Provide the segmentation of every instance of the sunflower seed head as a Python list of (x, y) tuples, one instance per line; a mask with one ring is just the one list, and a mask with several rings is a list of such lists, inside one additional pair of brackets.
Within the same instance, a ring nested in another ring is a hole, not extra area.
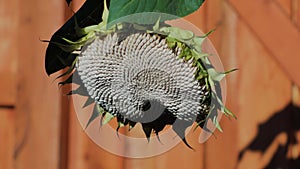
[(208, 90), (205, 85), (201, 85), (195, 78), (196, 68), (192, 67), (192, 63), (184, 62), (178, 57), (181, 51), (179, 47), (174, 51), (168, 48), (166, 40), (156, 35), (152, 35), (145, 33), (136, 33), (127, 36), (123, 39), (116, 33), (107, 35), (104, 39), (97, 38), (83, 49), (76, 66), (79, 75), (91, 98), (92, 98), (107, 111), (115, 116), (120, 115), (132, 121), (144, 123), (150, 122), (158, 118), (163, 112), (167, 111), (173, 114), (176, 118), (186, 121), (195, 121), (197, 115), (209, 107), (203, 105), (203, 101), (208, 92)]

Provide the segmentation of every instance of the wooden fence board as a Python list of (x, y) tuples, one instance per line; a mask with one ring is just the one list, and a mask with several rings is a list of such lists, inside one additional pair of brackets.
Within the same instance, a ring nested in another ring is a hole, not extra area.
[(298, 27), (300, 27), (300, 1), (298, 0), (293, 0), (293, 17)]
[[(136, 168), (149, 169), (154, 168), (158, 169), (171, 168), (177, 169), (186, 168), (193, 168), (202, 169), (204, 164), (203, 158), (204, 156), (203, 150), (204, 146), (198, 142), (199, 135), (200, 133), (200, 129), (195, 132), (191, 131), (190, 132), (187, 137), (187, 139), (189, 143), (195, 150), (190, 149), (183, 143), (182, 142), (170, 150), (162, 153), (160, 155), (148, 158), (135, 159), (125, 158), (125, 168)], [(163, 142), (162, 140), (162, 144), (169, 144), (171, 143)], [(134, 144), (130, 145), (128, 145), (134, 147)], [(157, 149), (153, 146), (153, 150)], [(131, 147), (126, 147), (129, 148)]]
[[(79, 169), (83, 168), (96, 169), (102, 168), (109, 169), (119, 169), (123, 168), (123, 158), (112, 154), (106, 151), (93, 142), (88, 136), (80, 125), (79, 120), (78, 122), (77, 116), (72, 103), (70, 103), (70, 121), (69, 144), (69, 160), (68, 165), (69, 169)], [(119, 140), (111, 140), (112, 144)], [(106, 139), (105, 137), (100, 139)], [(99, 124), (98, 120), (96, 123)]]
[(1, 93), (0, 98), (0, 105), (13, 106), (16, 100), (16, 81), (17, 61), (17, 57), (18, 51), (16, 48), (18, 37), (15, 32), (19, 29), (18, 26), (18, 20), (19, 14), (17, 10), (19, 4), (18, 0), (2, 0), (0, 3), (0, 35), (1, 39), (0, 48), (0, 74), (1, 82), (0, 89)]
[[(237, 161), (236, 157), (238, 153), (238, 146), (236, 142), (238, 136), (237, 136), (239, 119), (241, 115), (238, 104), (237, 103), (239, 99), (237, 91), (239, 87), (238, 85), (239, 81), (238, 71), (236, 71), (227, 75), (226, 79), (227, 83), (227, 87), (222, 90), (226, 90), (227, 95), (226, 98), (226, 106), (234, 112), (237, 116), (238, 120), (230, 120), (224, 116), (222, 117), (221, 121), (221, 125), (225, 133), (220, 133), (219, 131), (215, 130), (216, 137), (211, 137), (205, 144), (205, 164), (204, 168), (214, 169), (223, 168), (234, 168)], [(207, 20), (208, 29), (216, 28), (216, 31), (212, 33), (209, 37), (219, 54), (225, 70), (229, 70), (234, 68), (243, 69), (243, 68), (238, 62), (237, 58), (240, 57), (236, 52), (236, 50), (239, 46), (236, 41), (237, 37), (236, 31), (237, 31), (238, 18), (235, 12), (232, 11), (224, 1), (220, 0), (212, 0), (208, 1)]]
[(44, 67), (44, 57), (47, 44), (39, 41), (39, 39), (45, 39), (50, 38), (52, 33), (62, 24), (64, 12), (63, 2), (59, 0), (47, 1), (42, 1), (34, 0), (29, 3), (21, 0), (18, 9), (20, 17), (18, 25), (20, 29), (16, 32), (18, 36), (18, 60), (19, 64), (18, 69), (18, 84), (17, 95), (18, 101), (16, 104), (16, 124), (15, 128), (16, 136), (16, 140), (15, 165), (17, 169), (42, 169), (57, 169), (59, 166), (59, 134), (60, 112), (60, 107), (59, 90), (57, 86), (46, 74)]
[[(215, 44), (226, 69), (230, 69), (234, 66), (240, 69), (238, 71), (227, 76), (228, 84), (227, 88), (228, 90), (228, 107), (232, 109), (238, 116), (238, 121), (229, 122), (223, 118), (220, 124), (224, 126), (224, 133), (216, 135), (220, 138), (215, 140), (211, 138), (206, 145), (206, 168), (235, 168), (238, 162), (238, 151), (244, 148), (254, 138), (258, 131), (257, 125), (269, 118), (277, 111), (286, 106), (290, 99), (290, 81), (282, 71), (279, 65), (273, 59), (261, 43), (241, 19), (229, 5), (222, 3), (227, 1), (210, 1), (208, 12), (208, 25), (219, 25), (218, 29), (219, 33), (211, 35), (213, 43)], [(266, 158), (265, 163), (258, 161), (259, 157), (254, 153), (247, 156), (237, 167), (244, 168), (255, 168), (259, 165), (266, 164), (269, 159)], [(271, 157), (274, 155), (270, 152), (263, 155)], [(271, 73), (276, 71), (276, 76)]]
[(287, 16), (291, 16), (292, 12), (292, 5), (293, 1), (292, 3), (293, 0), (276, 0), (276, 1), (280, 7)]
[[(238, 127), (239, 131), (238, 144), (240, 150), (244, 148), (251, 143), (251, 142), (257, 135), (259, 131), (258, 125), (264, 123), (275, 114), (274, 113), (284, 108), (289, 102), (291, 97), (290, 92), (291, 83), (279, 66), (272, 58), (264, 48), (254, 37), (255, 37), (245, 25), (241, 24), (239, 26), (239, 36), (238, 43), (240, 46), (237, 50), (239, 57), (240, 55), (239, 64), (242, 68), (239, 72), (240, 78), (239, 89), (239, 110), (240, 116), (238, 120), (239, 125)], [(274, 150), (278, 148), (278, 144), (273, 143), (277, 146), (270, 146), (269, 152), (249, 152), (240, 162), (239, 168), (258, 168), (265, 167), (273, 156)], [(260, 59), (256, 59), (258, 55)], [(278, 137), (279, 141), (282, 137)], [(289, 125), (287, 124), (279, 124), (282, 125)]]
[(300, 75), (298, 72), (298, 64), (300, 60), (297, 54), (299, 52), (300, 36), (299, 29), (291, 22), (289, 17), (282, 13), (278, 6), (272, 1), (250, 1), (228, 0), (243, 19), (260, 40), (266, 46), (268, 50), (280, 64), (286, 73), (288, 74), (292, 81), (299, 85), (300, 85)]
[(15, 139), (14, 135), (14, 131), (15, 115), (14, 110), (10, 109), (8, 109), (0, 108), (0, 168), (3, 169), (14, 169), (14, 159), (13, 155), (14, 151), (14, 143)]

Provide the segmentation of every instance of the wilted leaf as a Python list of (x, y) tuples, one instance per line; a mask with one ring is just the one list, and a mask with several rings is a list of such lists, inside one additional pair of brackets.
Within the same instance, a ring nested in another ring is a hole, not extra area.
[[(99, 24), (102, 20), (102, 13), (104, 9), (104, 0), (87, 0), (84, 4), (75, 15), (68, 20), (59, 30), (55, 32), (51, 39), (46, 51), (45, 64), (45, 68), (48, 75), (50, 75), (68, 66), (71, 66), (75, 58), (71, 56), (71, 52), (67, 52), (60, 48), (57, 44), (61, 44), (68, 45), (68, 42), (64, 41), (63, 38), (67, 39), (74, 42), (81, 38), (81, 36), (77, 36), (76, 29), (75, 16), (79, 27), (84, 28), (88, 26), (95, 25)], [(108, 5), (110, 0), (107, 0)]]
[(219, 72), (217, 72), (214, 68), (211, 68), (207, 69), (207, 71), (208, 73), (214, 81), (220, 81), (225, 77), (225, 73)]
[(114, 116), (111, 114), (110, 113), (106, 113), (104, 118), (102, 122), (103, 126), (104, 125), (110, 122), (115, 116)]
[(223, 132), (223, 129), (221, 127), (217, 118), (217, 116), (214, 116), (212, 120), (213, 123), (217, 129), (221, 132)]

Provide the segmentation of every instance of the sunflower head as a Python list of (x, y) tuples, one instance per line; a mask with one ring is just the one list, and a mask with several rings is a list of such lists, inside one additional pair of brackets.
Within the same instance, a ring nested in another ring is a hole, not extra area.
[(181, 29), (164, 23), (158, 18), (156, 24), (140, 24), (124, 22), (119, 22), (113, 25), (107, 26), (104, 12), (104, 21), (98, 25), (85, 28), (79, 28), (82, 35), (80, 39), (75, 42), (64, 38), (63, 39), (67, 45), (56, 44), (66, 51), (71, 51), (76, 55), (72, 65), (68, 71), (62, 75), (71, 75), (68, 79), (60, 84), (76, 83), (81, 86), (77, 89), (69, 93), (87, 96), (88, 99), (85, 106), (95, 103), (95, 107), (88, 124), (99, 116), (105, 117), (105, 123), (112, 119), (117, 119), (119, 125), (117, 131), (122, 127), (128, 125), (130, 129), (137, 123), (141, 123), (146, 136), (148, 139), (153, 132), (157, 134), (164, 129), (166, 125), (171, 125), (173, 129), (190, 148), (185, 139), (185, 130), (195, 122), (199, 126), (205, 130), (212, 132), (205, 125), (210, 119), (221, 132), (222, 130), (217, 120), (218, 110), (221, 110), (226, 116), (234, 116), (222, 103), (220, 83), (219, 82), (227, 72), (217, 72), (214, 68), (209, 59), (210, 55), (202, 51), (201, 46), (208, 34), (203, 36), (196, 36), (193, 32)]

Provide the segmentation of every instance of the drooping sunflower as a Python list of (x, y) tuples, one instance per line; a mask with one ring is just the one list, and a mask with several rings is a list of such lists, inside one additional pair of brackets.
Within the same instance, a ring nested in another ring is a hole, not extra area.
[(220, 131), (221, 129), (217, 119), (217, 111), (221, 110), (225, 115), (236, 117), (222, 104), (221, 91), (219, 82), (228, 72), (220, 73), (215, 70), (209, 59), (209, 54), (203, 52), (201, 46), (208, 34), (204, 36), (197, 36), (192, 32), (168, 25), (158, 18), (155, 24), (143, 24), (120, 22), (108, 26), (107, 21), (109, 13), (105, 4), (102, 17), (103, 21), (97, 25), (81, 28), (76, 25), (76, 32), (80, 33), (80, 38), (75, 41), (71, 39), (61, 38), (60, 42), (51, 41), (49, 42), (72, 54), (72, 63), (69, 68), (62, 76), (69, 75), (69, 79), (59, 84), (75, 83), (80, 84), (79, 88), (69, 93), (87, 96), (85, 106), (96, 103), (88, 124), (99, 116), (105, 117), (106, 122), (115, 118), (118, 122), (118, 128), (125, 126), (134, 127), (136, 123), (141, 123), (146, 136), (149, 140), (152, 131), (157, 134), (164, 129), (166, 125), (171, 125), (173, 129), (189, 148), (185, 138), (185, 130), (195, 122), (202, 128), (206, 130), (205, 123), (210, 119)]

